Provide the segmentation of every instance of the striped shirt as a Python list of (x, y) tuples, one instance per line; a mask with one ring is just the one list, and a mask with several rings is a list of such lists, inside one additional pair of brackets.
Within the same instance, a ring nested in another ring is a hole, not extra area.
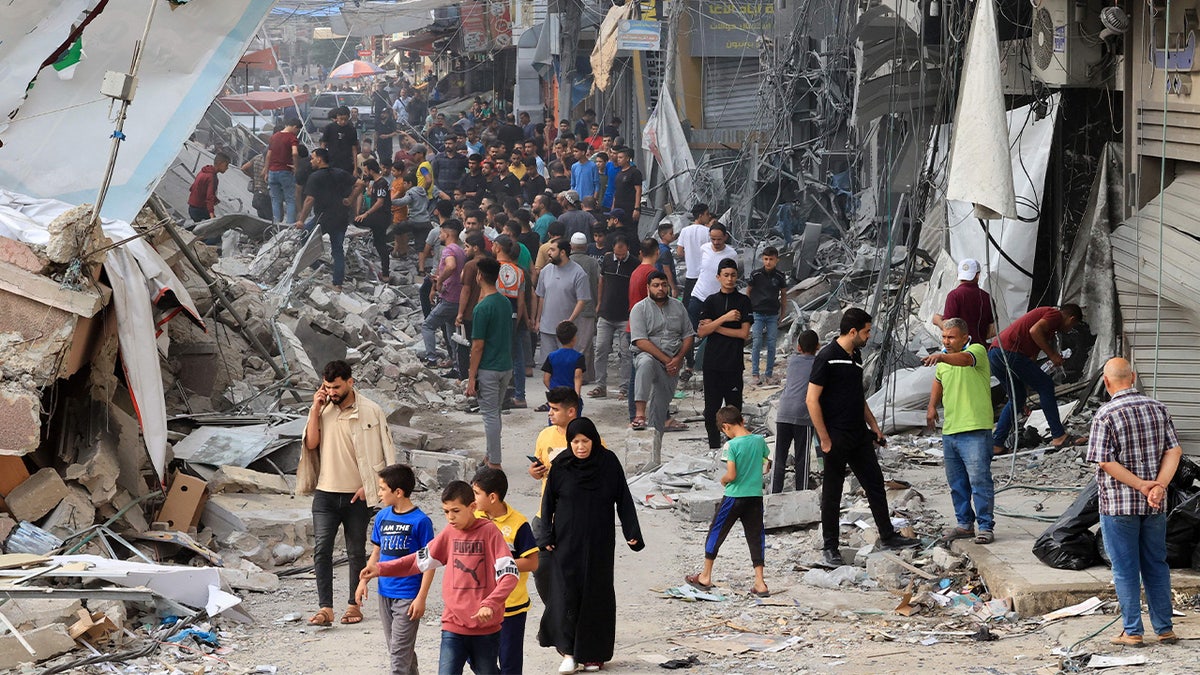
[[(1116, 462), (1143, 480), (1152, 480), (1157, 476), (1162, 457), (1166, 450), (1179, 446), (1176, 430), (1165, 405), (1140, 393), (1133, 387), (1115, 393), (1111, 401), (1099, 409), (1092, 422), (1087, 457), (1090, 462)], [(1096, 473), (1099, 489), (1100, 513), (1104, 515), (1148, 515), (1162, 512), (1163, 508), (1155, 509), (1148, 504), (1146, 497), (1133, 488), (1117, 480), (1098, 467)]]

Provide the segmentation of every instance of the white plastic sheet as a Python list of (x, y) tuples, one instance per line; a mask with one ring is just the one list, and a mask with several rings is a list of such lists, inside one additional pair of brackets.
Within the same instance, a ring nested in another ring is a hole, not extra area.
[[(129, 222), (134, 218), (227, 79), (272, 5), (274, 0), (210, 0), (174, 5), (165, 0), (159, 1), (143, 56), (135, 101), (131, 104), (112, 184), (102, 214)], [(83, 33), (85, 57), (70, 80), (63, 80), (44, 70), (14, 119), (0, 134), (0, 185), (20, 193), (76, 204), (95, 201), (109, 157), (115, 110), (98, 91), (106, 71), (127, 72), (150, 5), (148, 0), (111, 1)], [(46, 3), (64, 11), (71, 12), (70, 3)]]
[[(1014, 183), (1018, 200), (1018, 219), (983, 220), (996, 243), (990, 243), (973, 210), (972, 203), (946, 199), (951, 254), (954, 259), (973, 258), (981, 263), (980, 285), (995, 298), (1002, 299), (1006, 312), (997, 314), (997, 329), (1001, 330), (1026, 312), (1033, 280), (1003, 257), (997, 245), (1021, 268), (1032, 274), (1039, 226), (1036, 218), (1040, 213), (1060, 96), (1056, 94), (1049, 98), (1045, 116), (1038, 119), (1031, 105), (1008, 111), (1009, 145)], [(1024, 222), (1021, 217), (1033, 222)]]
[(655, 108), (643, 131), (642, 140), (642, 148), (650, 153), (662, 169), (664, 175), (667, 179), (673, 202), (677, 208), (685, 210), (693, 204), (693, 176), (696, 166), (666, 82), (664, 82)]
[(89, 4), (89, 0), (68, 0), (57, 2), (42, 0), (15, 0), (0, 5), (0, 70), (0, 129), (7, 121), (7, 114), (18, 107), (24, 97), (29, 83), (37, 73), (43, 62), (57, 50), (70, 34), (73, 23)]

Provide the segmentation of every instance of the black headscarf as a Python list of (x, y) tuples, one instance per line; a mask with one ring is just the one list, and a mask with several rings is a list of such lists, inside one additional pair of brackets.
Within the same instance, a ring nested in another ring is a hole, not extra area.
[[(595, 489), (599, 487), (599, 481), (595, 480), (601, 468), (600, 454), (610, 452), (604, 447), (599, 433), (593, 421), (586, 417), (582, 417), (571, 421), (568, 425), (566, 431), (566, 439), (568, 443), (568, 448), (556, 458), (554, 464), (562, 463), (562, 468), (577, 475), (580, 480), (580, 486), (589, 489)], [(584, 435), (592, 441), (592, 451), (586, 459), (575, 456), (570, 444), (573, 438), (578, 435)]]

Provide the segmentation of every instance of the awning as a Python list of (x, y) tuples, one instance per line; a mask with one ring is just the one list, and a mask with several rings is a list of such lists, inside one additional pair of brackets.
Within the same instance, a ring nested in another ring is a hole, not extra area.
[(271, 71), (277, 70), (277, 61), (274, 49), (273, 47), (245, 53), (239, 60), (236, 67), (240, 69), (249, 68), (258, 70)]
[(392, 42), (391, 47), (396, 50), (411, 52), (415, 52), (421, 56), (432, 56), (438, 54), (439, 50), (434, 47), (435, 43), (451, 36), (449, 35), (429, 32), (425, 32), (398, 40)]
[(253, 114), (292, 107), (308, 102), (308, 95), (302, 92), (279, 92), (258, 91), (245, 94), (223, 96), (218, 99), (219, 103), (230, 113), (239, 114)]
[(417, 31), (429, 24), (432, 10), (457, 4), (458, 0), (401, 0), (397, 2), (362, 2), (357, 7), (347, 3), (342, 6), (341, 12), (330, 16), (331, 29), (337, 34), (362, 37)]

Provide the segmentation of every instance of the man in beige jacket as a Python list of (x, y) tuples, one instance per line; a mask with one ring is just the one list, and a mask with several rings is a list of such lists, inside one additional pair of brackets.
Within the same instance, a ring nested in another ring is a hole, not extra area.
[(313, 494), (314, 564), (320, 610), (309, 619), (310, 625), (331, 625), (334, 618), (332, 549), (339, 525), (343, 528), (349, 562), (349, 603), (340, 623), (354, 624), (362, 621), (363, 616), (354, 596), (359, 574), (366, 564), (366, 536), (372, 509), (378, 502), (376, 483), (377, 472), (395, 461), (395, 450), (385, 416), (380, 406), (358, 393), (354, 386), (350, 365), (337, 359), (327, 364), (323, 371), (323, 383), (314, 396), (303, 438), (303, 450), (297, 474), (297, 495)]

